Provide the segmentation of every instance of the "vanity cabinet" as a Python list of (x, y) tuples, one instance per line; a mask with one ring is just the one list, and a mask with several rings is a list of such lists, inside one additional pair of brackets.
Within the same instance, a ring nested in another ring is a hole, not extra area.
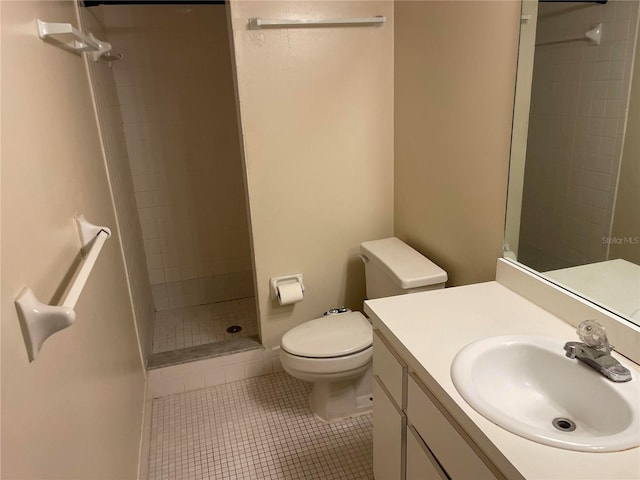
[(466, 480), (472, 478), (476, 480), (492, 480), (504, 478), (428, 389), (413, 372), (409, 372), (406, 363), (379, 331), (375, 329), (373, 358), (374, 388), (373, 439), (374, 447), (374, 479), (379, 480)]
[(421, 438), (430, 452), (451, 479), (495, 480), (498, 476), (491, 471), (496, 468), (492, 465), (487, 465), (488, 459), (484, 460), (480, 457), (485, 455), (466, 434), (422, 382), (412, 372), (408, 380), (408, 393), (406, 413), (410, 424)]
[(378, 331), (374, 331), (373, 346), (374, 351), (373, 370), (374, 381), (373, 386), (374, 403), (373, 408), (373, 465), (376, 479), (384, 480), (399, 479), (404, 479), (406, 439), (406, 415), (404, 411), (406, 407), (407, 366), (386, 343)]
[(374, 378), (373, 393), (374, 397), (373, 416), (374, 427), (373, 438), (373, 463), (377, 479), (396, 479), (403, 478), (406, 419), (405, 414), (394, 404), (378, 378)]

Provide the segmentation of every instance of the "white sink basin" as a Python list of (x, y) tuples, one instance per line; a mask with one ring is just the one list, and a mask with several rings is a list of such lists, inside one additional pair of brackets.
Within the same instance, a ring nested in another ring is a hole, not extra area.
[(463, 398), (479, 413), (504, 429), (530, 440), (564, 449), (595, 452), (607, 452), (629, 449), (640, 445), (640, 386), (637, 373), (632, 369), (632, 380), (624, 383), (614, 383), (578, 361), (565, 357), (563, 347), (564, 341), (552, 338), (531, 336), (503, 336), (487, 338), (471, 344), (461, 350), (455, 358), (450, 371), (454, 385)]

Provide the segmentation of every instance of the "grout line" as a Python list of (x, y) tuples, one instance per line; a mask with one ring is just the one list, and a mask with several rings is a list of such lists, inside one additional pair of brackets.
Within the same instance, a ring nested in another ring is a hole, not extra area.
[(149, 468), (149, 480), (215, 478), (220, 480), (231, 479), (270, 479), (311, 478), (321, 480), (345, 479), (372, 480), (372, 414), (358, 416), (335, 423), (327, 423), (317, 420), (308, 408), (309, 385), (282, 372), (156, 399), (153, 403)]

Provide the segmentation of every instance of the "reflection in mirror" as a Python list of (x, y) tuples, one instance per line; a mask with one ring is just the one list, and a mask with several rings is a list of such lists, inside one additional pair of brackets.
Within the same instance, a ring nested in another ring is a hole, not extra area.
[(640, 325), (640, 49), (637, 45), (640, 0), (609, 0), (606, 4), (565, 2), (540, 3), (524, 0), (523, 8), (505, 233), (505, 256), (541, 273), (553, 281)]

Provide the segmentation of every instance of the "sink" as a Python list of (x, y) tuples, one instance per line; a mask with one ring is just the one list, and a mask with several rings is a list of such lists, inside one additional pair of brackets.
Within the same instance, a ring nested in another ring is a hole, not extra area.
[(451, 368), (452, 380), (460, 395), (479, 413), (497, 425), (513, 433), (536, 442), (564, 449), (593, 452), (608, 452), (629, 449), (640, 445), (640, 386), (637, 373), (632, 368), (632, 380), (624, 383), (614, 383), (578, 361), (565, 357), (563, 347), (565, 342), (554, 338), (531, 336), (501, 336), (483, 339), (465, 347), (456, 355)]

